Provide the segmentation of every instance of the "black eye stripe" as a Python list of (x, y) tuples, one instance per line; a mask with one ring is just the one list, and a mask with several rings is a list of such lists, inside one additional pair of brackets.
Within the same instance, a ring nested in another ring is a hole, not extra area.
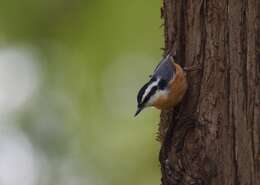
[(161, 90), (165, 89), (167, 85), (167, 81), (162, 79), (161, 79), (158, 84), (158, 88)]
[(145, 84), (140, 90), (138, 94), (137, 99), (138, 104), (140, 104), (142, 100), (142, 97), (145, 92), (145, 91), (148, 86), (150, 82), (149, 82)]
[[(163, 79), (160, 79), (157, 84), (153, 84), (153, 83), (158, 80), (155, 78), (151, 78), (149, 82), (144, 85), (140, 90), (137, 97), (138, 107), (143, 107), (156, 92), (159, 88), (159, 90), (163, 90), (165, 89), (167, 85), (167, 81)], [(151, 88), (147, 95), (144, 98), (145, 91), (146, 93), (147, 88)], [(152, 85), (154, 87), (148, 87)]]
[(144, 104), (142, 102), (142, 100), (143, 96), (148, 86), (152, 83), (156, 81), (156, 78), (152, 77), (154, 78), (151, 78), (149, 82), (148, 82), (140, 89), (138, 93), (137, 98), (138, 105)]
[(155, 94), (158, 88), (159, 87), (156, 86), (152, 87), (152, 88), (145, 98), (144, 99), (142, 103), (143, 106), (146, 102), (147, 104), (147, 102), (150, 98), (152, 96)]

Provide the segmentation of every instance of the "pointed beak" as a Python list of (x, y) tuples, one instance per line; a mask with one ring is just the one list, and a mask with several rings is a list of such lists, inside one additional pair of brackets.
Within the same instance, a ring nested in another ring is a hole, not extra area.
[(144, 109), (142, 108), (138, 108), (134, 116), (135, 117)]

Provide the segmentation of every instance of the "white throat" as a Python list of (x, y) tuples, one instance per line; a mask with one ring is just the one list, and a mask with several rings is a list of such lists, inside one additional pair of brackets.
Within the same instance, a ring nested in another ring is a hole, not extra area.
[(150, 106), (154, 105), (154, 104), (160, 97), (164, 97), (168, 96), (169, 91), (166, 89), (164, 90), (157, 90), (155, 94), (154, 95), (149, 98), (151, 99), (147, 102), (146, 106)]

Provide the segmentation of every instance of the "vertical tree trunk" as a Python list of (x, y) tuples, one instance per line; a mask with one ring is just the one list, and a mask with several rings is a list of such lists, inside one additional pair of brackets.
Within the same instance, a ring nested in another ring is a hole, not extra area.
[(177, 62), (184, 66), (201, 66), (201, 70), (187, 72), (189, 87), (187, 94), (180, 106), (174, 110), (162, 111), (159, 131), (161, 144), (160, 159), (163, 185), (260, 185), (260, 0), (164, 0), (162, 15), (165, 21), (165, 43), (166, 51), (176, 54)]

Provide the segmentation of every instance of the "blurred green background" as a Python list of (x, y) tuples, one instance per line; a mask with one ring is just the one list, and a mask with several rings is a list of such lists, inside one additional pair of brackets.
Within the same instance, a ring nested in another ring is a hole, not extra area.
[(161, 0), (142, 1), (138, 0), (84, 0), (22, 0), (0, 0), (0, 185), (138, 185), (160, 185), (160, 171), (158, 159), (159, 143), (155, 140), (159, 121), (159, 111), (150, 108), (146, 110), (137, 117), (133, 117), (136, 107), (136, 94), (160, 59), (163, 42), (160, 14)]

